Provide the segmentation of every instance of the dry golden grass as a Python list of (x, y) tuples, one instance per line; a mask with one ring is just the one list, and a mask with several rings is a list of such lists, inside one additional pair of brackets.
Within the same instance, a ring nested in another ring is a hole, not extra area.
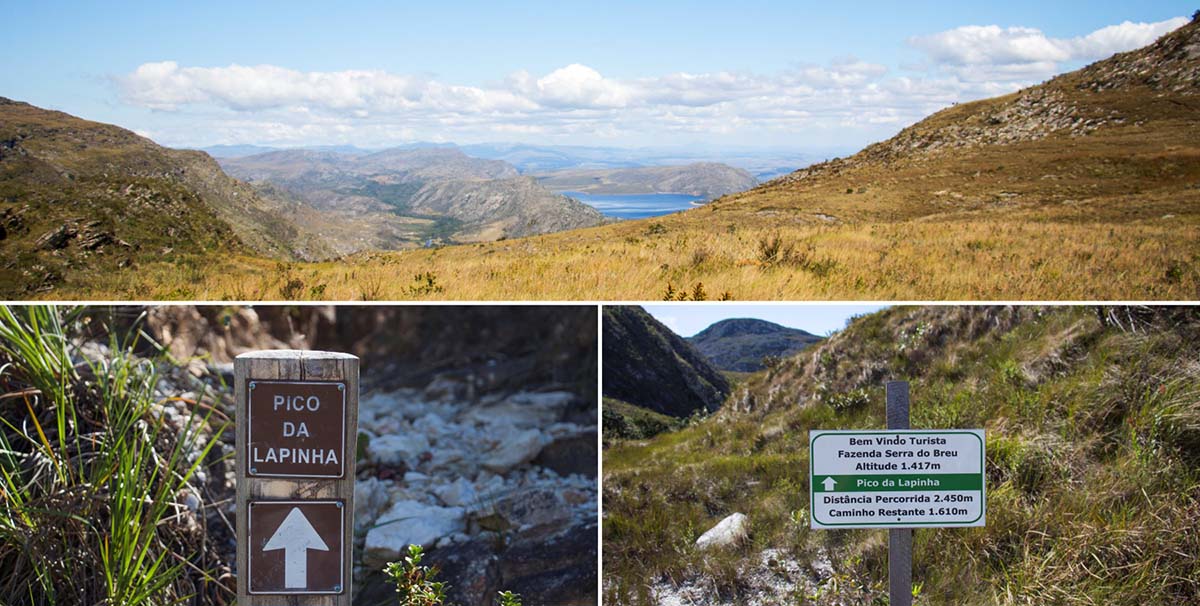
[(913, 154), (891, 162), (864, 161), (792, 183), (775, 182), (680, 214), (528, 238), (423, 250), (362, 254), (330, 262), (285, 265), (257, 258), (201, 259), (189, 265), (145, 263), (128, 270), (70, 276), (46, 298), (272, 300), (295, 297), (331, 300), (449, 299), (454, 300), (656, 300), (682, 292), (711, 299), (770, 300), (928, 299), (933, 300), (1175, 300), (1200, 298), (1200, 151), (1200, 129), (1188, 115), (1158, 119), (1152, 132), (1146, 125), (1113, 126), (1086, 136), (1055, 135), (1041, 140)]

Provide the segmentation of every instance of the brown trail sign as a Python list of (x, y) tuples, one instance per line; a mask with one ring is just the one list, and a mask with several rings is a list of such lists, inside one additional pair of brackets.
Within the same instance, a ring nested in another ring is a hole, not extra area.
[(350, 606), (351, 590), (354, 473), (359, 383), (357, 357), (343, 353), (283, 350), (244, 353), (235, 359), (236, 432), (238, 605), (243, 606), (291, 605), (298, 606)]

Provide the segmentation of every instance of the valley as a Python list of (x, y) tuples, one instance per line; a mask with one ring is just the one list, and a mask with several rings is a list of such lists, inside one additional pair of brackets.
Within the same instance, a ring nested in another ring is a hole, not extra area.
[[(279, 204), (293, 214), (286, 229), (265, 231), (302, 234), (305, 217), (330, 205), (353, 207), (321, 230), (364, 239), (369, 245), (330, 261), (270, 255), (246, 245), (191, 247), (181, 242), (154, 244), (173, 253), (127, 259), (110, 254), (72, 253), (70, 263), (61, 262), (65, 253), (33, 249), (33, 241), (64, 223), (44, 222), (4, 241), (9, 292), (21, 296), (276, 300), (285, 294), (336, 300), (393, 299), (513, 300), (800, 299), (996, 300), (1189, 299), (1200, 293), (1200, 140), (1199, 25), (1195, 20), (1142, 49), (1122, 53), (1016, 93), (949, 107), (854, 155), (816, 164), (682, 213), (606, 224), (598, 214), (568, 203), (529, 177), (475, 163), (441, 160), (448, 166), (476, 166), (504, 188), (547, 192), (523, 214), (474, 180), (420, 181), (426, 196), (411, 193), (425, 168), (397, 168), (382, 157), (352, 169), (371, 154), (354, 154), (351, 160), (330, 159), (317, 152), (298, 165), (256, 165), (243, 157), (229, 170), (246, 178), (276, 177), (310, 189), (300, 205), (292, 188)], [(5, 184), (2, 213), (20, 213), (35, 190), (49, 203), (58, 187), (42, 184), (55, 178), (19, 153), (4, 152)], [(422, 245), (444, 234), (464, 244), (403, 251), (377, 249), (403, 240)], [(479, 220), (464, 209), (466, 196), (507, 215), (503, 220)], [(12, 149), (34, 149), (34, 141), (4, 135)], [(409, 207), (405, 217), (375, 195)], [(463, 223), (430, 221), (434, 213)]]

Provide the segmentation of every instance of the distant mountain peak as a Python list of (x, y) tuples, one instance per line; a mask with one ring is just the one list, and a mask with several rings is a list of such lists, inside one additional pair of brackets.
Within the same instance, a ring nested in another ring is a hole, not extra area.
[(802, 330), (788, 327), (764, 320), (751, 318), (733, 318), (716, 322), (688, 340), (717, 367), (723, 370), (742, 372), (754, 372), (763, 368), (763, 359), (767, 357), (781, 358), (793, 355), (815, 343), (820, 342), (823, 338)]

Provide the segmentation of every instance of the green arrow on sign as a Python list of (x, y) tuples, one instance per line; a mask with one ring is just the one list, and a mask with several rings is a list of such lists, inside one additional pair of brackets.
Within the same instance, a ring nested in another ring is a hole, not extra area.
[(831, 477), (827, 477), (822, 483), (826, 492), (830, 492), (834, 491), (834, 487), (838, 482)]

